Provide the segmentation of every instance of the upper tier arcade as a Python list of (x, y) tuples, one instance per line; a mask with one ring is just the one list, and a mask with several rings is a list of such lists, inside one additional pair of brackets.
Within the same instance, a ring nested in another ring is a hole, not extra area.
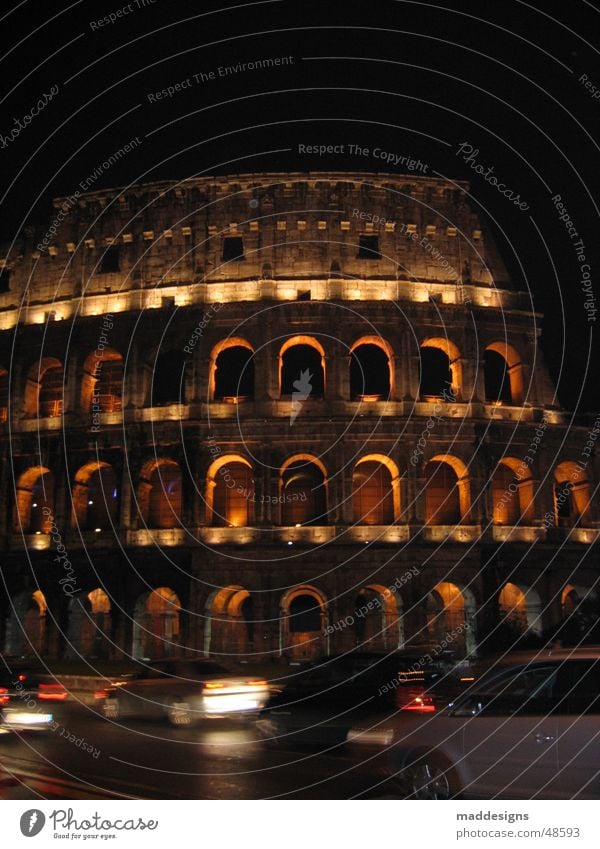
[(266, 300), (364, 300), (433, 301), (513, 310), (531, 308), (526, 295), (512, 291), (504, 265), (477, 213), (467, 203), (468, 184), (421, 176), (332, 172), (250, 174), (165, 181), (88, 193), (79, 190), (56, 200), (49, 223), (25, 227), (13, 244), (3, 246), (0, 300), (0, 330), (22, 323), (42, 323), (50, 317), (57, 319), (162, 306), (168, 298), (178, 307), (197, 303)]

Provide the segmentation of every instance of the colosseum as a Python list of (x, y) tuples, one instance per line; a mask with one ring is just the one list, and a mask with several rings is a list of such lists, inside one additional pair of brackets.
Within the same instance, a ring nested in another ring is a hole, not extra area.
[(471, 657), (498, 635), (544, 634), (596, 599), (598, 515), (592, 496), (598, 474), (594, 448), (598, 424), (579, 424), (559, 405), (538, 345), (542, 316), (534, 312), (530, 295), (512, 285), (490, 230), (469, 199), (469, 185), (426, 176), (335, 172), (294, 172), (195, 178), (87, 192), (56, 199), (49, 222), (25, 228), (4, 251), (0, 274), (1, 569), (0, 640), (4, 654), (115, 659), (179, 654), (300, 660), (360, 647), (390, 650), (407, 646), (444, 646)]

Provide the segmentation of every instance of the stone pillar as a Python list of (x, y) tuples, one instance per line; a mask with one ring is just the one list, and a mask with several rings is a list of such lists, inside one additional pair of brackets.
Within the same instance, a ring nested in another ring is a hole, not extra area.
[(129, 476), (134, 474), (137, 464), (132, 464), (131, 469), (128, 469), (128, 464), (124, 462), (121, 474), (120, 493), (119, 527), (122, 533), (138, 527), (138, 519), (136, 507), (136, 503), (133, 499), (132, 484)]
[(394, 377), (393, 384), (393, 391), (391, 397), (391, 401), (403, 401), (406, 396), (410, 394), (409, 376), (404, 366), (404, 360), (401, 356), (395, 355), (391, 358), (391, 366)]
[(212, 400), (210, 388), (210, 378), (213, 368), (213, 362), (209, 356), (202, 356), (197, 358), (197, 378), (195, 388), (194, 400), (201, 403), (206, 403)]
[(408, 367), (408, 395), (407, 400), (419, 400), (420, 380), (420, 359), (419, 355), (413, 355), (408, 357), (407, 356), (406, 364)]

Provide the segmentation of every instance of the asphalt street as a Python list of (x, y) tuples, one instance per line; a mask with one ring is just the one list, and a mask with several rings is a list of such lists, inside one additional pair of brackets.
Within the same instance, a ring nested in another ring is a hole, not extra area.
[(293, 798), (306, 799), (389, 798), (390, 789), (385, 779), (383, 758), (353, 747), (341, 746), (326, 750), (287, 747), (267, 748), (261, 739), (254, 723), (212, 718), (193, 728), (172, 728), (165, 724), (144, 721), (110, 722), (87, 708), (71, 707), (55, 714), (56, 726), (53, 731), (1, 734), (0, 739), (0, 798), (13, 799), (48, 798), (156, 798), (179, 799), (260, 799)]

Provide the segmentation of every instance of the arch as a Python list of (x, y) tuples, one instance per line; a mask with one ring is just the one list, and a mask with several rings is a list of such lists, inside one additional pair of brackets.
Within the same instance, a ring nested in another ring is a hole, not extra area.
[(574, 461), (566, 461), (559, 463), (554, 472), (554, 502), (555, 521), (558, 527), (571, 527), (590, 518), (591, 485), (584, 470)]
[(318, 524), (322, 525), (327, 524), (327, 477), (325, 467), (319, 459), (309, 454), (296, 454), (286, 460), (281, 469), (279, 480), (279, 502), (281, 506), (281, 524), (285, 526), (293, 526)]
[(9, 374), (6, 368), (0, 366), (0, 425), (8, 420), (9, 396)]
[(17, 595), (14, 599), (10, 615), (8, 620), (5, 641), (5, 654), (19, 656), (45, 655), (47, 647), (47, 601), (42, 591), (38, 589), (31, 593), (23, 592)]
[(206, 619), (204, 639), (204, 651), (205, 655), (216, 654), (233, 655), (239, 657), (253, 652), (254, 642), (254, 625), (253, 598), (247, 589), (240, 585), (231, 585), (214, 591), (208, 598), (206, 606)]
[(567, 619), (569, 617), (580, 611), (582, 607), (584, 608), (597, 601), (597, 593), (594, 589), (578, 585), (566, 584), (561, 593), (561, 607), (563, 619)]
[(470, 510), (470, 485), (467, 468), (463, 461), (451, 455), (439, 454), (431, 458), (425, 468), (425, 523), (432, 525), (452, 525), (468, 519)]
[(63, 365), (59, 359), (52, 357), (45, 357), (36, 362), (29, 370), (25, 388), (25, 414), (34, 417), (56, 417), (62, 415), (63, 409)]
[(146, 526), (152, 528), (175, 528), (181, 525), (182, 500), (182, 476), (179, 463), (169, 458), (155, 458), (146, 462), (141, 471), (137, 494), (138, 510)]
[(152, 369), (151, 392), (150, 403), (152, 407), (186, 403), (185, 368), (187, 362), (181, 350), (169, 350), (161, 353), (156, 357)]
[(460, 398), (462, 390), (462, 361), (460, 351), (454, 342), (442, 337), (432, 337), (421, 342), (420, 351), (421, 374), (420, 379), (420, 395), (421, 399), (436, 398), (444, 398), (450, 401)]
[[(524, 399), (524, 370), (520, 355), (513, 346), (501, 341), (490, 343), (486, 348), (484, 366), (486, 402), (497, 403), (522, 404)], [(488, 354), (495, 355), (490, 357)]]
[(473, 631), (473, 625), (477, 608), (475, 598), (470, 589), (448, 581), (444, 581), (437, 584), (426, 598), (426, 629), (430, 641), (458, 654), (472, 654), (475, 649), (475, 639)]
[(382, 525), (389, 525), (400, 519), (400, 476), (396, 464), (387, 456), (380, 454), (370, 454), (359, 459), (355, 466), (352, 479), (353, 505), (353, 524)]
[(326, 379), (325, 362), (325, 352), (323, 346), (314, 337), (305, 335), (296, 335), (286, 340), (279, 351), (279, 384), (280, 396), (292, 396), (299, 393), (312, 398), (324, 396)]
[(375, 401), (390, 398), (394, 390), (395, 377), (393, 364), (394, 360), (393, 350), (388, 342), (377, 336), (363, 336), (354, 343), (350, 350), (350, 398), (365, 401)]
[(505, 622), (509, 623), (518, 635), (523, 634), (529, 631), (538, 634), (542, 632), (541, 611), (541, 601), (537, 590), (517, 583), (507, 582), (502, 588), (498, 597), (499, 610)]
[(534, 483), (527, 465), (513, 457), (504, 457), (497, 465), (491, 478), (492, 500), (492, 515), (493, 523), (497, 525), (515, 525), (532, 520), (534, 509)]
[(115, 473), (111, 465), (102, 461), (93, 461), (80, 468), (76, 474), (72, 494), (72, 527), (78, 527), (82, 530), (89, 530), (113, 528), (117, 522), (118, 514), (118, 497)]
[(329, 652), (324, 632), (327, 625), (327, 604), (325, 596), (317, 589), (310, 585), (301, 585), (288, 590), (282, 597), (280, 605), (280, 653), (290, 659), (299, 660), (313, 659)]
[(404, 632), (402, 616), (402, 601), (398, 594), (392, 592), (389, 588), (379, 584), (370, 584), (361, 588), (355, 600), (354, 621), (356, 643), (361, 650), (394, 650), (400, 648), (404, 645)]
[(111, 630), (111, 605), (109, 597), (103, 589), (97, 588), (85, 594), (79, 594), (70, 600), (69, 609), (69, 638), (66, 656), (71, 658), (79, 656), (102, 659), (108, 659), (110, 655), (111, 644), (110, 640)]
[(254, 505), (255, 501), (253, 468), (250, 462), (243, 456), (234, 454), (226, 454), (213, 461), (208, 469), (206, 481), (206, 524), (218, 526), (240, 527), (251, 525), (254, 521)]
[(93, 351), (84, 362), (81, 389), (81, 409), (86, 412), (92, 409), (97, 413), (121, 412), (124, 382), (123, 356), (113, 348), (107, 348), (102, 351), (102, 356), (98, 357), (97, 351)]
[(13, 514), (13, 530), (25, 533), (36, 534), (49, 533), (54, 521), (54, 476), (48, 468), (41, 466), (35, 466), (22, 473), (17, 481), (16, 498)]
[(179, 642), (180, 632), (180, 617), (181, 605), (178, 595), (169, 587), (159, 587), (140, 597), (135, 607), (133, 630), (133, 641), (132, 656), (137, 657), (157, 658), (179, 654), (181, 646)]
[(254, 396), (254, 349), (250, 343), (242, 337), (229, 337), (216, 344), (211, 351), (209, 373), (209, 397), (214, 400), (227, 400), (237, 403), (244, 400), (251, 400)]

